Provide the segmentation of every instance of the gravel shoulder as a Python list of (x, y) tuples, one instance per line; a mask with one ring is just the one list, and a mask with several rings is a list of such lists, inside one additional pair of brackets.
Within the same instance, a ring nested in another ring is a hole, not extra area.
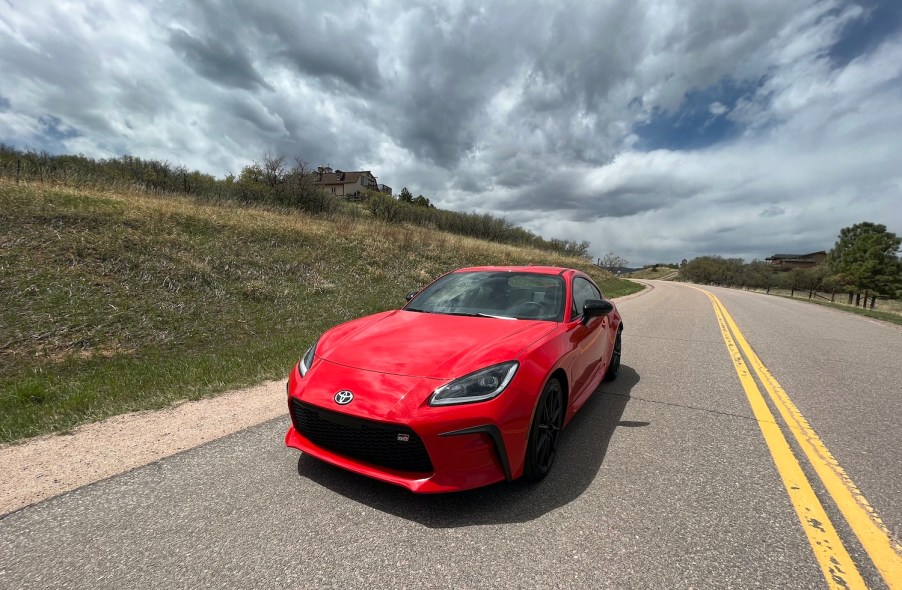
[(83, 425), (66, 434), (47, 435), (0, 447), (0, 517), (33, 504), (91, 483), (111, 477), (286, 414), (287, 408), (284, 379), (230, 392), (213, 398), (183, 403), (160, 410), (137, 412), (116, 416), (100, 422)]

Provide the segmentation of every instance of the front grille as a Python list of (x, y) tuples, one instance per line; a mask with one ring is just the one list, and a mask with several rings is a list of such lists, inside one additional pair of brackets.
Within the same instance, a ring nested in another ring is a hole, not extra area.
[[(333, 452), (376, 465), (400, 471), (433, 472), (433, 467), (421, 438), (411, 428), (401, 425), (379, 423), (323, 409), (301, 402), (292, 396), (290, 404), (290, 412), (294, 427), (299, 433), (318, 446)], [(408, 437), (407, 441), (399, 440), (399, 434), (403, 438)]]

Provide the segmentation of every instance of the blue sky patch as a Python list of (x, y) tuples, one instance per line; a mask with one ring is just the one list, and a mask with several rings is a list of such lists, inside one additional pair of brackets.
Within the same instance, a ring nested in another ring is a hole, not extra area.
[(44, 135), (51, 140), (57, 141), (79, 137), (80, 133), (76, 129), (65, 124), (57, 117), (50, 115), (45, 115), (38, 119), (44, 131)]
[(848, 24), (842, 32), (842, 38), (830, 49), (829, 56), (835, 67), (843, 67), (858, 56), (869, 53), (889, 37), (902, 28), (902, 3), (897, 0), (861, 0), (857, 3), (865, 9), (864, 16)]
[(647, 122), (634, 125), (633, 130), (640, 138), (636, 148), (645, 151), (658, 149), (681, 150), (702, 149), (732, 139), (742, 131), (739, 125), (727, 116), (740, 98), (754, 93), (761, 81), (741, 83), (730, 79), (724, 79), (718, 84), (688, 93), (679, 109), (673, 113), (656, 108), (652, 111), (652, 118)]
[(66, 124), (60, 118), (50, 115), (45, 115), (37, 119), (42, 131), (38, 139), (38, 145), (32, 146), (22, 146), (31, 149), (45, 150), (54, 154), (62, 154), (70, 152), (65, 144), (66, 140), (73, 139), (82, 135), (77, 129)]

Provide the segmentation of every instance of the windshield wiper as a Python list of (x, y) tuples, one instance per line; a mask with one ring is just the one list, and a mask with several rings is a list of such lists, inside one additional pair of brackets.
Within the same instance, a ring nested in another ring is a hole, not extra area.
[(486, 317), (498, 319), (509, 320), (515, 320), (519, 319), (515, 317), (496, 315), (481, 313), (472, 314), (479, 317)]
[(514, 317), (488, 314), (480, 312), (461, 312), (439, 311), (433, 311), (415, 310), (411, 309), (410, 311), (424, 311), (424, 313), (438, 313), (443, 315), (447, 315), (469, 317), (482, 317), (509, 320), (517, 320), (518, 318)]

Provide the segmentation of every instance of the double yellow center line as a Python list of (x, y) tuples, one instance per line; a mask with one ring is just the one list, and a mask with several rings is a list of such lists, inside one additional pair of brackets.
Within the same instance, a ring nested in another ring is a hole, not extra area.
[(743, 357), (747, 358), (755, 373), (827, 491), (874, 564), (890, 590), (902, 590), (902, 547), (894, 543), (879, 517), (804, 418), (784, 390), (754, 352), (720, 300), (708, 290), (696, 289), (706, 294), (712, 303), (724, 341), (731, 357), (740, 381), (791, 501), (830, 588), (858, 589), (866, 586), (855, 564), (849, 555), (768, 406)]

